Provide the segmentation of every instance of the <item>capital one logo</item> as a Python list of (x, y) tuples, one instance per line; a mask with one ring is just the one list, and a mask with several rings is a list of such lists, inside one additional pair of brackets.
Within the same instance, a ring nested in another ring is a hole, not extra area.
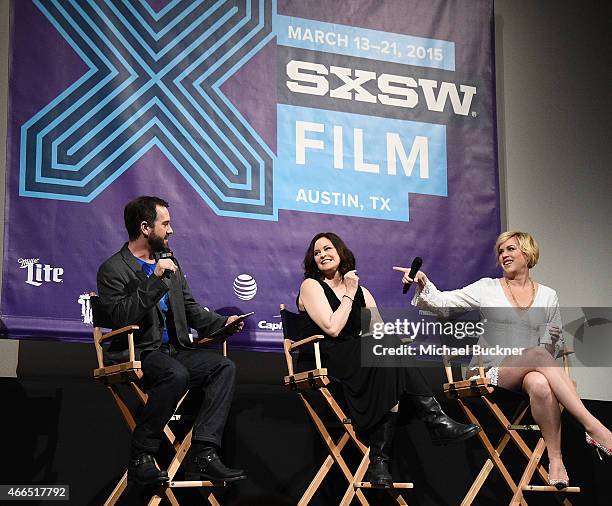
[(42, 283), (61, 283), (64, 269), (60, 267), (53, 267), (48, 264), (40, 264), (38, 258), (32, 258), (28, 259), (20, 258), (18, 260), (21, 269), (26, 269), (27, 273), (27, 278), (25, 282), (30, 285), (37, 287), (42, 285)]

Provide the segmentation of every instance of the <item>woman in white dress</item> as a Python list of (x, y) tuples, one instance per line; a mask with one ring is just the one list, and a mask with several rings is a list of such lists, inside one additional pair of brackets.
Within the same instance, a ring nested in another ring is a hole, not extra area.
[[(487, 356), (482, 363), (492, 383), (506, 389), (525, 392), (530, 396), (532, 416), (539, 426), (546, 444), (549, 460), (549, 483), (560, 489), (568, 486), (568, 477), (563, 463), (561, 451), (561, 420), (559, 402), (585, 427), (587, 443), (597, 449), (600, 455), (612, 455), (612, 433), (588, 411), (578, 396), (574, 384), (555, 360), (563, 345), (558, 299), (555, 291), (531, 279), (529, 269), (536, 265), (539, 258), (539, 246), (530, 234), (516, 231), (507, 231), (498, 236), (495, 245), (495, 254), (504, 276), (499, 279), (483, 278), (461, 289), (450, 291), (439, 291), (423, 272), (419, 271), (412, 280), (408, 275), (409, 269), (398, 267), (393, 268), (405, 273), (402, 281), (407, 284), (417, 281), (417, 291), (412, 304), (443, 315), (454, 309), (480, 309), (483, 320), (487, 321), (484, 337), (487, 346), (501, 345), (524, 348), (522, 355)], [(512, 343), (508, 342), (508, 328), (512, 328)]]

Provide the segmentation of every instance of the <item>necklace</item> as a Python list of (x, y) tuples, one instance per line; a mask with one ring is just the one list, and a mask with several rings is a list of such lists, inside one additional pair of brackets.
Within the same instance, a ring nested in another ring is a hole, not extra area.
[(509, 291), (513, 301), (517, 308), (522, 310), (526, 310), (530, 308), (534, 301), (535, 295), (535, 286), (533, 282), (533, 280), (529, 279), (531, 284), (532, 293), (531, 294), (531, 299), (528, 305), (526, 306), (521, 306), (518, 302), (512, 290), (507, 278), (504, 278), (507, 287)]

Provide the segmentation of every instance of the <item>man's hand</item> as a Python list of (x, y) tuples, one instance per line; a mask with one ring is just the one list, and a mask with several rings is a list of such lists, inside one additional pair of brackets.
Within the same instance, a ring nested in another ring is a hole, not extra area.
[(169, 258), (163, 258), (165, 259), (160, 259), (157, 263), (153, 274), (159, 278), (162, 278), (166, 270), (170, 271), (175, 274), (177, 267), (173, 260)]
[(239, 316), (237, 315), (233, 315), (228, 317), (226, 324), (228, 327), (227, 331), (227, 335), (231, 335), (240, 331), (244, 328), (244, 321), (239, 322), (234, 325), (231, 324), (239, 318)]

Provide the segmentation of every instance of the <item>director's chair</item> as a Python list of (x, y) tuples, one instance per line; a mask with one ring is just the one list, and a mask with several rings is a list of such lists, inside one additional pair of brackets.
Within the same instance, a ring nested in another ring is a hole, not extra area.
[[(144, 406), (149, 398), (139, 385), (143, 377), (141, 362), (135, 360), (134, 345), (134, 332), (140, 328), (136, 325), (130, 325), (104, 333), (103, 328), (112, 328), (107, 319), (98, 296), (91, 292), (90, 297), (94, 329), (93, 334), (98, 363), (98, 368), (93, 371), (94, 379), (108, 388), (131, 433), (136, 425), (135, 416), (128, 400), (128, 396), (135, 396), (138, 404)], [(190, 429), (181, 441), (169, 426), (170, 422), (179, 421), (186, 416), (177, 413), (188, 394), (187, 392), (178, 403), (173, 416), (164, 429), (164, 439), (169, 444), (172, 458), (167, 468), (169, 482), (155, 491), (148, 504), (152, 506), (160, 505), (163, 496), (174, 506), (180, 505), (172, 489), (179, 488), (197, 488), (212, 506), (220, 505), (210, 488), (226, 486), (226, 482), (196, 481), (175, 481), (175, 476), (191, 445), (192, 429)], [(114, 339), (127, 339), (129, 358), (128, 362), (104, 366), (103, 346)], [(127, 487), (128, 477), (127, 469), (103, 505), (110, 506), (115, 505)], [(128, 386), (127, 391), (121, 391), (120, 385)], [(223, 341), (223, 352), (226, 356), (225, 340)]]
[[(486, 377), (483, 366), (478, 368), (478, 375), (466, 380), (454, 380), (451, 358), (445, 354), (443, 361), (448, 382), (444, 384), (443, 389), (447, 397), (456, 400), (471, 423), (479, 425), (484, 429), (477, 435), (489, 457), (462, 501), (460, 506), (468, 506), (472, 504), (493, 469), (497, 469), (513, 495), (508, 505), (515, 506), (528, 504), (524, 496), (525, 491), (554, 493), (557, 500), (565, 506), (571, 506), (569, 499), (561, 494), (580, 492), (580, 487), (572, 486), (561, 489), (548, 485), (548, 472), (540, 462), (546, 447), (543, 437), (540, 435), (532, 451), (519, 432), (539, 432), (539, 425), (522, 423), (529, 409), (529, 399), (523, 394), (514, 394), (521, 397), (520, 405), (509, 419), (499, 407), (498, 394), (505, 389), (491, 385), (490, 379)], [(486, 426), (479, 421), (467, 399), (480, 399), (501, 427), (503, 435), (495, 447), (485, 432)], [(514, 443), (527, 462), (518, 483), (515, 482), (502, 459), (502, 454), (510, 441)], [(574, 352), (563, 350), (562, 354), (564, 371), (569, 375), (569, 363), (568, 356)], [(546, 485), (530, 484), (536, 472)]]
[[(284, 379), (285, 386), (297, 392), (308, 414), (327, 447), (329, 454), (326, 458), (299, 501), (298, 506), (308, 505), (335, 463), (337, 464), (347, 482), (347, 489), (339, 504), (343, 506), (348, 506), (356, 498), (362, 506), (370, 505), (363, 493), (363, 489), (379, 488), (363, 480), (369, 464), (369, 448), (362, 443), (349, 419), (329, 390), (331, 380), (326, 369), (321, 366), (319, 343), (325, 336), (317, 335), (302, 338), (302, 315), (290, 312), (281, 303), (280, 308), (284, 338), (284, 349), (288, 374)], [(342, 436), (336, 441), (329, 433), (330, 424), (323, 421), (306, 395), (306, 391), (317, 392), (333, 415), (336, 423), (341, 426)], [(315, 368), (302, 372), (294, 373), (292, 352), (306, 345), (314, 346)], [(350, 469), (342, 455), (344, 449), (349, 441), (354, 444), (362, 458), (354, 474)], [(394, 483), (388, 488), (384, 488), (399, 505), (408, 505), (397, 490), (414, 488), (412, 483)]]

